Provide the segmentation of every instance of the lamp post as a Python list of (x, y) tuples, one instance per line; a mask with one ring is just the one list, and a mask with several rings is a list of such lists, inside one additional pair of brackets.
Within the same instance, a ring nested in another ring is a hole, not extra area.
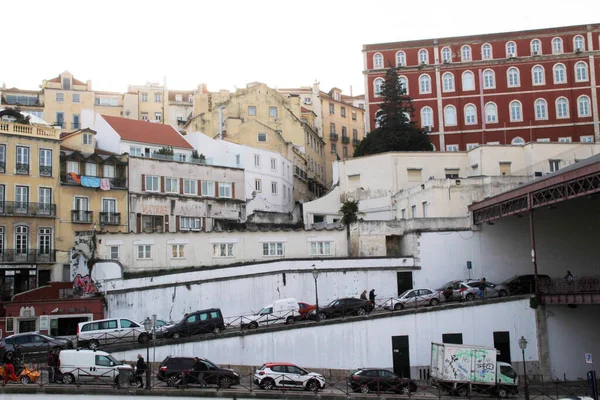
[(152, 329), (152, 320), (148, 317), (146, 317), (143, 324), (145, 330), (147, 334), (146, 347), (147, 347), (146, 368), (146, 390), (151, 390), (150, 379), (149, 349), (150, 337), (148, 336)]
[(318, 277), (319, 273), (315, 266), (312, 272), (312, 275), (314, 279), (315, 285), (316, 308), (316, 319), (318, 323), (320, 320), (319, 306), (318, 295)]
[(529, 394), (527, 376), (525, 361), (525, 350), (527, 346), (528, 343), (526, 339), (522, 336), (519, 340), (519, 346), (522, 351), (523, 366), (524, 378), (524, 388), (525, 400), (529, 400)]

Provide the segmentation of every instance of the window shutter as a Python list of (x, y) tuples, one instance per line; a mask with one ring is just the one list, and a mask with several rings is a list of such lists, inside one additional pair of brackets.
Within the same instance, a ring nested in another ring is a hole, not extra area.
[(145, 176), (146, 178), (145, 174), (143, 174), (141, 175), (142, 181), (142, 191), (145, 191), (146, 189), (145, 180)]
[(142, 215), (141, 213), (137, 213), (136, 219), (137, 219), (136, 223), (137, 227), (137, 233), (141, 233), (142, 231)]
[(215, 197), (219, 197), (219, 182), (215, 181)]
[(176, 216), (176, 232), (179, 232), (180, 230), (180, 216)]
[(235, 184), (233, 181), (231, 185), (232, 185), (231, 197), (234, 199), (235, 197)]
[(206, 217), (202, 217), (201, 219), (202, 223), (202, 231), (205, 232), (206, 232)]
[(161, 192), (165, 192), (165, 177), (163, 176), (161, 176)]
[(169, 215), (165, 215), (164, 218), (165, 228), (165, 232), (169, 232)]
[(180, 194), (184, 194), (184, 179), (182, 178), (180, 178)]
[(202, 185), (202, 181), (200, 180), (198, 180), (198, 188), (197, 192), (198, 196), (201, 196), (202, 192), (201, 193)]

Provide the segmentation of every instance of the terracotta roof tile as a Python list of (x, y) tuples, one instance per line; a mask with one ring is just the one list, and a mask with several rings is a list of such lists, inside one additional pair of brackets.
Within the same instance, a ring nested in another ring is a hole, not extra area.
[(115, 117), (102, 115), (105, 120), (120, 136), (124, 140), (166, 146), (190, 149), (194, 149), (172, 126), (168, 125)]

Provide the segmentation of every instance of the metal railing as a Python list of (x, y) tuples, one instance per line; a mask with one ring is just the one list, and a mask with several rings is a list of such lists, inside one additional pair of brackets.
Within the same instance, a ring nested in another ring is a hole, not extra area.
[(339, 138), (338, 134), (334, 133), (330, 133), (329, 137), (331, 141), (337, 141)]
[(539, 290), (540, 294), (565, 294), (588, 293), (600, 293), (600, 276), (582, 276), (574, 278), (570, 281), (563, 278), (541, 279), (539, 281)]
[(360, 140), (356, 138), (353, 138), (352, 140), (352, 144), (355, 146), (359, 145), (360, 144)]
[(102, 212), (100, 212), (100, 222), (101, 224), (110, 225), (120, 225), (120, 213)]
[(73, 223), (91, 223), (93, 219), (93, 211), (76, 210), (72, 210), (71, 212), (72, 218), (71, 218)]
[(30, 166), (27, 162), (27, 164), (23, 163), (17, 163), (16, 166), (16, 174), (28, 175)]
[(49, 203), (16, 202), (12, 201), (0, 201), (0, 215), (5, 216), (21, 216), (44, 217), (56, 217), (56, 205)]
[(82, 177), (98, 178), (103, 179), (109, 179), (111, 189), (115, 188), (119, 189), (123, 189), (127, 188), (127, 178), (106, 178), (95, 176), (77, 175), (78, 180), (67, 173), (66, 175), (61, 175), (61, 184), (66, 184), (71, 185), (82, 186), (80, 181)]
[(48, 263), (56, 261), (56, 250), (52, 249), (29, 249), (25, 250), (17, 249), (2, 249), (0, 252), (0, 262), (7, 263)]
[(39, 172), (40, 176), (51, 177), (52, 175), (52, 166), (48, 166), (40, 165), (39, 168)]
[(347, 136), (342, 136), (342, 143), (345, 144), (349, 144), (350, 142), (350, 138)]

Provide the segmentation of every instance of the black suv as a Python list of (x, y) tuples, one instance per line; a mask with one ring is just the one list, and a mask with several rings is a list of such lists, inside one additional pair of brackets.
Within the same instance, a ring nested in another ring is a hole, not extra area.
[(160, 337), (171, 337), (176, 339), (184, 336), (188, 336), (196, 334), (207, 333), (211, 332), (217, 334), (226, 328), (225, 327), (223, 317), (220, 309), (214, 307), (213, 309), (201, 310), (186, 314), (181, 321), (173, 325), (165, 327), (159, 334)]
[[(507, 288), (510, 295), (532, 294), (535, 293), (535, 275), (522, 275), (513, 277), (505, 281), (503, 285)], [(547, 285), (551, 282), (551, 278), (547, 275), (538, 274), (538, 280), (541, 286)]]
[(4, 338), (0, 343), (0, 356), (10, 358), (26, 354), (41, 353), (47, 353), (53, 350), (73, 349), (73, 344), (69, 339), (55, 338), (35, 332), (28, 332), (30, 333), (15, 334)]
[(373, 306), (370, 301), (356, 298), (345, 298), (335, 300), (325, 307), (319, 308), (319, 316), (321, 320), (342, 316), (359, 315), (364, 315), (368, 313), (372, 310)]
[(374, 392), (383, 392), (390, 391), (403, 394), (408, 395), (417, 391), (417, 385), (412, 381), (410, 379), (402, 378), (390, 371), (382, 369), (368, 369), (361, 369), (351, 374), (348, 380), (353, 391), (365, 393)]
[[(160, 364), (157, 379), (163, 382), (166, 382), (168, 386), (176, 386), (177, 382), (181, 379), (182, 375), (188, 373), (193, 367), (194, 357), (168, 357)], [(204, 367), (204, 374), (203, 378), (207, 385), (215, 385), (222, 388), (227, 388), (240, 383), (240, 375), (232, 369), (221, 368), (207, 359), (199, 358), (200, 361)]]

